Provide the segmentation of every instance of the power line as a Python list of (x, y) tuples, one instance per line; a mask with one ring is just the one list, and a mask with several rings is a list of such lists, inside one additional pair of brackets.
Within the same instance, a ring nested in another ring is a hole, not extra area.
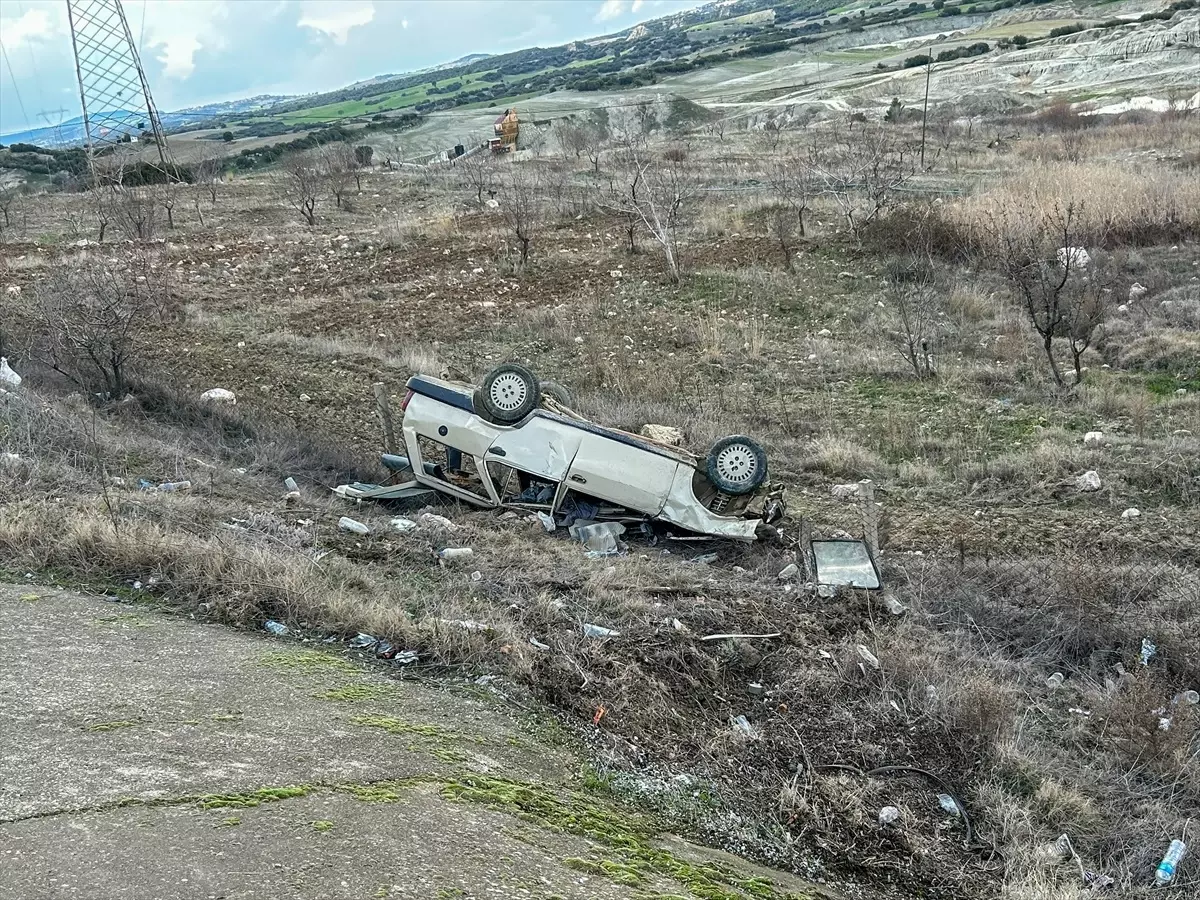
[(14, 92), (16, 96), (22, 115), (22, 120), (28, 128), (31, 123), (26, 111), (12, 67), (10, 58), (8, 53), (3, 46), (2, 40), (0, 42), (0, 55), (3, 55), (12, 83)]

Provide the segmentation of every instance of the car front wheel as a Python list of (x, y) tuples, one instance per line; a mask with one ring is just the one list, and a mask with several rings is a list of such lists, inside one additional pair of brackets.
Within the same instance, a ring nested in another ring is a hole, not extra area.
[(767, 463), (765, 451), (759, 443), (745, 435), (735, 435), (718, 440), (709, 452), (706, 461), (706, 472), (711, 483), (721, 492), (735, 496), (749, 494), (761, 486), (767, 478)]

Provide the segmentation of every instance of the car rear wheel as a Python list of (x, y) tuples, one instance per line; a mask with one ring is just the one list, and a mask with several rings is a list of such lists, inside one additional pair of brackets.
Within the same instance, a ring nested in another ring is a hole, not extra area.
[(718, 440), (709, 452), (706, 462), (706, 472), (711, 483), (721, 492), (735, 496), (749, 494), (762, 485), (767, 477), (767, 463), (765, 451), (759, 443), (747, 436), (735, 435)]
[(545, 380), (540, 383), (541, 392), (544, 397), (548, 397), (565, 407), (572, 408), (575, 402), (573, 395), (569, 389), (560, 383), (547, 380)]
[(538, 407), (541, 397), (539, 382), (532, 372), (520, 365), (511, 363), (499, 366), (491, 371), (484, 379), (478, 392), (478, 402), (494, 421), (505, 424), (517, 423)]

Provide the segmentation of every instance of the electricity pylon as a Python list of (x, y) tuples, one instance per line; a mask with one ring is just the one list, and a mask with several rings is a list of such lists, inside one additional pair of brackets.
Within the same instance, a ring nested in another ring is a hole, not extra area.
[(93, 182), (97, 183), (96, 158), (111, 153), (122, 145), (152, 142), (157, 150), (157, 158), (146, 161), (172, 180), (177, 177), (158, 113), (120, 0), (66, 0), (82, 108), (88, 160)]

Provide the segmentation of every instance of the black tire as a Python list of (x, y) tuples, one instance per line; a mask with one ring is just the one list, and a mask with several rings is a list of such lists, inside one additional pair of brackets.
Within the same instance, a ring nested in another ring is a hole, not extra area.
[(573, 394), (568, 388), (561, 384), (553, 381), (546, 380), (540, 383), (541, 392), (543, 396), (551, 398), (561, 405), (569, 408), (573, 408), (575, 401)]
[(540, 403), (541, 393), (538, 379), (526, 368), (517, 364), (509, 363), (494, 368), (484, 379), (478, 392), (479, 403), (494, 422), (512, 424), (522, 420), (536, 409)]
[(761, 445), (753, 439), (743, 435), (733, 435), (717, 441), (709, 451), (706, 461), (706, 473), (711, 483), (721, 492), (735, 496), (746, 495), (758, 489), (767, 479), (767, 456)]

